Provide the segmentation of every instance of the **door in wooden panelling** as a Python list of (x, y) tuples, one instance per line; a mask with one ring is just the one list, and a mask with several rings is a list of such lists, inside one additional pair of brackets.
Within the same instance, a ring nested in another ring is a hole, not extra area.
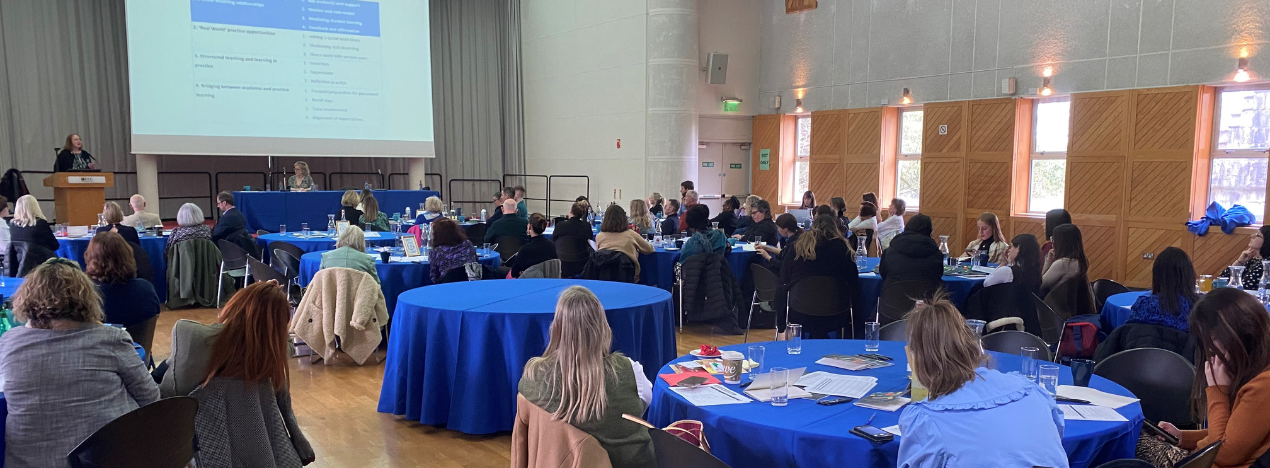
[(1134, 160), (1131, 164), (1131, 184), (1129, 218), (1133, 220), (1169, 222), (1185, 222), (1189, 215), (1191, 168), (1192, 163), (1188, 161), (1146, 161)]
[[(766, 200), (773, 201), (778, 200), (779, 184), (779, 163), (781, 126), (780, 115), (762, 115), (754, 117), (752, 133), (753, 144), (751, 152), (751, 192)], [(760, 156), (763, 149), (769, 150), (769, 166), (767, 170), (763, 170), (760, 166)]]
[(876, 161), (880, 155), (881, 119), (881, 109), (850, 110), (847, 115), (847, 137), (844, 144), (845, 152), (849, 159), (862, 159)]
[(966, 210), (971, 211), (990, 211), (1000, 217), (1009, 215), (1010, 191), (1010, 162), (978, 161), (973, 160), (967, 163), (966, 179)]
[(827, 204), (831, 194), (838, 193), (843, 185), (840, 164), (836, 163), (816, 162), (812, 161), (809, 167), (809, 188), (816, 196), (817, 204)]
[(1231, 235), (1222, 234), (1219, 230), (1215, 229), (1210, 233), (1204, 236), (1195, 236), (1193, 252), (1191, 256), (1197, 274), (1217, 275), (1225, 268), (1233, 264), (1242, 251), (1246, 250), (1251, 236), (1242, 232), (1237, 232)]
[(1193, 235), (1183, 229), (1162, 229), (1134, 228), (1127, 228), (1128, 239), (1127, 243), (1125, 279), (1124, 284), (1131, 287), (1137, 287), (1150, 288), (1152, 279), (1153, 259), (1143, 258), (1145, 253), (1155, 257), (1164, 249), (1171, 246), (1186, 249), (1188, 238)]
[(1147, 152), (1178, 153), (1188, 157), (1194, 146), (1197, 96), (1197, 87), (1184, 87), (1146, 90), (1135, 90), (1134, 95), (1134, 109), (1133, 142), (1131, 149), (1134, 153)]
[(946, 158), (937, 160), (925, 158), (921, 161), (920, 196), (920, 207), (924, 210), (938, 211), (943, 210), (960, 211), (960, 200), (963, 193), (962, 176), (962, 162)]
[(1082, 232), (1082, 238), (1087, 259), (1089, 264), (1088, 275), (1090, 282), (1101, 278), (1116, 279), (1116, 266), (1118, 261), (1117, 248), (1118, 239), (1116, 226), (1107, 226), (1093, 225), (1077, 222)]
[(1073, 96), (1071, 106), (1071, 125), (1069, 131), (1069, 156), (1125, 156), (1125, 128), (1127, 92), (1110, 92)]
[(964, 134), (963, 115), (966, 102), (952, 102), (950, 103), (931, 103), (923, 106), (923, 134), (922, 151), (923, 157), (932, 156), (964, 156)]
[(1069, 158), (1067, 165), (1066, 206), (1070, 213), (1084, 215), (1120, 216), (1123, 197), (1122, 187), (1123, 183), (1123, 163), (1110, 159), (1106, 162), (1096, 162), (1104, 159)]
[(811, 135), (809, 159), (813, 162), (821, 162), (836, 163), (840, 161), (843, 150), (844, 132), (843, 111), (832, 111), (811, 112)]
[[(836, 195), (848, 200), (859, 199), (862, 194), (868, 192), (879, 193), (878, 163), (876, 161), (871, 163), (844, 163), (843, 175), (844, 183), (842, 188)], [(884, 210), (889, 201), (879, 200), (882, 205), (878, 210)]]
[(1012, 99), (991, 99), (993, 100), (969, 101), (970, 125), (970, 143), (968, 151), (973, 154), (994, 153), (1008, 155), (1013, 152), (1015, 104)]

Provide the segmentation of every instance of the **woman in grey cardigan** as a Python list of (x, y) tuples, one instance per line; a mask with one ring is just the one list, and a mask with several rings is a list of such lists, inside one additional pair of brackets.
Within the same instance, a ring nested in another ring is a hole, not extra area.
[(101, 324), (104, 317), (94, 283), (72, 262), (59, 258), (50, 260), (30, 273), (13, 298), (14, 311), (17, 318), (27, 322), (25, 326), (9, 330), (0, 339), (0, 367), (9, 414), (5, 423), (6, 451), (6, 466), (37, 467), (65, 467), (67, 454), (83, 440), (107, 423), (137, 408), (158, 400), (159, 391), (131, 343), (131, 338), (124, 330)]

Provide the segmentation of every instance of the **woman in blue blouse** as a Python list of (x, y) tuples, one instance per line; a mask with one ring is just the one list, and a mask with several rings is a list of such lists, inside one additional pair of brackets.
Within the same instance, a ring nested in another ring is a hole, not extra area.
[(977, 468), (1046, 466), (1051, 467), (1068, 467), (1067, 455), (1061, 442), (1064, 426), (1063, 415), (1050, 395), (1035, 383), (1017, 374), (1005, 374), (985, 367), (986, 356), (980, 347), (978, 338), (964, 323), (963, 317), (949, 301), (941, 298), (927, 304), (919, 305), (908, 314), (907, 332), (913, 374), (929, 391), (928, 399), (908, 405), (902, 412), (899, 423), (902, 434), (897, 467), (973, 467)]
[(1155, 257), (1152, 274), (1153, 274), (1151, 294), (1139, 297), (1133, 305), (1128, 323), (1141, 323), (1169, 327), (1185, 332), (1189, 331), (1188, 322), (1191, 306), (1199, 300), (1195, 287), (1197, 276), (1191, 261), (1184, 251), (1175, 247), (1168, 247)]

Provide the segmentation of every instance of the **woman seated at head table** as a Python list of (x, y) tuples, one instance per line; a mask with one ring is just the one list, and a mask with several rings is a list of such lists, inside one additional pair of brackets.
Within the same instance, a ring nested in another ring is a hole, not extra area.
[(419, 213), (415, 220), (416, 225), (421, 226), (429, 224), (443, 216), (442, 212), (444, 208), (443, 202), (439, 197), (431, 196), (426, 199), (424, 208), (424, 212)]
[(1189, 318), (1190, 335), (1196, 339), (1196, 349), (1193, 403), (1204, 410), (1208, 428), (1196, 430), (1180, 430), (1171, 422), (1161, 421), (1159, 427), (1179, 439), (1179, 447), (1171, 447), (1160, 441), (1147, 438), (1140, 439), (1137, 453), (1155, 453), (1157, 459), (1148, 461), (1157, 466), (1170, 466), (1193, 451), (1203, 448), (1217, 441), (1224, 441), (1212, 466), (1218, 468), (1247, 468), (1266, 453), (1270, 443), (1270, 418), (1266, 417), (1266, 407), (1270, 402), (1270, 318), (1265, 307), (1254, 296), (1232, 288), (1218, 288), (1208, 293), (1195, 305)]
[(526, 233), (530, 239), (513, 257), (508, 263), (511, 268), (511, 276), (518, 279), (526, 269), (547, 261), (558, 258), (554, 243), (543, 235), (548, 223), (546, 217), (540, 213), (535, 213), (529, 216), (529, 222), (526, 229)]
[(103, 207), (103, 217), (106, 224), (97, 228), (95, 233), (112, 232), (119, 234), (125, 241), (135, 244), (141, 244), (137, 230), (133, 227), (121, 224), (124, 217), (122, 210), (115, 202), (106, 202)]
[(625, 209), (615, 204), (610, 206), (606, 211), (601, 225), (600, 232), (596, 237), (596, 250), (612, 250), (622, 252), (631, 259), (635, 267), (635, 277), (638, 278), (640, 273), (639, 254), (652, 254), (656, 249), (638, 233), (630, 229)]
[[(219, 313), (216, 323), (206, 325), (190, 320), (177, 320), (172, 329), (172, 352), (170, 357), (155, 370), (163, 397), (188, 395), (204, 385), (215, 385), (215, 379), (233, 379), (228, 385), (258, 384), (272, 389), (272, 401), (256, 401), (254, 392), (226, 392), (224, 404), (240, 408), (261, 408), (261, 413), (221, 416), (230, 422), (246, 426), (251, 423), (256, 427), (237, 427), (226, 434), (197, 426), (201, 436), (229, 437), (229, 440), (213, 440), (215, 449), (231, 451), (234, 457), (265, 457), (276, 462), (278, 467), (288, 466), (297, 467), (315, 461), (314, 452), (299, 426), (291, 405), (288, 370), (288, 327), (290, 308), (285, 292), (274, 280), (252, 284), (231, 297)], [(224, 408), (212, 413), (209, 419), (222, 412)], [(234, 397), (245, 401), (230, 401)], [(225, 423), (213, 420), (210, 424)]]
[(45, 247), (54, 253), (58, 250), (59, 244), (39, 205), (38, 201), (31, 195), (22, 195), (15, 204), (15, 211), (13, 219), (9, 224), (10, 242), (29, 242)]
[(5, 465), (15, 467), (65, 467), (67, 454), (89, 435), (116, 418), (159, 399), (159, 390), (133, 346), (131, 338), (125, 330), (102, 324), (104, 316), (96, 286), (74, 262), (56, 257), (34, 269), (18, 289), (13, 299), (14, 316), (27, 324), (9, 330), (0, 337), (0, 375), (4, 376), (4, 395), (7, 401), (8, 414), (5, 424)]
[(168, 238), (165, 255), (171, 255), (175, 250), (176, 245), (180, 242), (197, 239), (211, 240), (211, 228), (204, 223), (204, 215), (200, 208), (192, 203), (185, 203), (178, 211), (177, 220), (178, 226), (174, 228)]
[(291, 191), (298, 191), (302, 192), (314, 190), (314, 182), (310, 174), (309, 167), (306, 162), (298, 161), (294, 165), (294, 175), (289, 176), (287, 180), (287, 185)]
[(988, 368), (986, 356), (975, 333), (964, 324), (964, 318), (946, 298), (939, 298), (930, 303), (917, 305), (907, 316), (908, 349), (913, 377), (925, 386), (929, 394), (926, 399), (909, 404), (902, 411), (899, 422), (901, 437), (898, 458), (898, 467), (1068, 467), (1068, 459), (1062, 441), (1064, 426), (1063, 414), (1049, 393), (1032, 381), (1017, 374), (1007, 374)]
[(159, 315), (161, 303), (153, 285), (148, 281), (137, 277), (137, 269), (132, 246), (116, 233), (106, 232), (94, 236), (85, 251), (86, 273), (95, 283), (101, 298), (106, 323), (123, 326), (149, 354), (153, 336), (153, 324), (147, 327), (145, 323)]
[(687, 227), (687, 232), (690, 236), (683, 244), (677, 263), (682, 264), (689, 258), (697, 254), (704, 253), (727, 254), (730, 250), (730, 246), (724, 233), (719, 230), (711, 229), (709, 223), (709, 207), (704, 205), (695, 205), (686, 211), (683, 217)]
[(449, 271), (454, 268), (461, 268), (467, 264), (477, 262), (478, 258), (475, 248), (455, 221), (448, 218), (442, 218), (432, 223), (432, 231), (431, 250), (429, 257), (431, 282), (435, 284)]
[(364, 225), (361, 224), (361, 219), (363, 212), (358, 208), (361, 204), (361, 197), (356, 190), (346, 190), (341, 198), (341, 220), (347, 221), (352, 225), (357, 226), (364, 229)]
[(965, 249), (965, 253), (978, 264), (978, 259), (984, 256), (988, 257), (988, 263), (995, 264), (1001, 264), (1006, 250), (1009, 246), (1006, 242), (997, 216), (989, 211), (980, 215), (976, 222), (977, 232), (977, 238), (971, 241)]
[(334, 250), (322, 253), (320, 269), (335, 267), (349, 268), (365, 272), (374, 278), (376, 282), (380, 282), (378, 275), (374, 258), (366, 253), (366, 245), (363, 231), (356, 226), (350, 226), (338, 237)]
[(1013, 238), (1005, 253), (1005, 262), (991, 273), (984, 281), (984, 287), (1007, 283), (1015, 283), (1021, 285), (1026, 292), (1037, 293), (1040, 287), (1042, 275), (1041, 271), (1042, 267), (1039, 252), (1039, 245), (1037, 239), (1032, 234), (1019, 234)]
[(1176, 247), (1168, 247), (1155, 257), (1152, 267), (1152, 285), (1151, 294), (1138, 297), (1131, 307), (1131, 313), (1127, 323), (1142, 323), (1172, 328), (1184, 332), (1189, 332), (1188, 320), (1192, 308), (1200, 299), (1195, 288), (1197, 277), (1193, 266), (1186, 252)]
[[(1240, 253), (1233, 265), (1245, 267), (1241, 277), (1242, 286), (1246, 290), (1255, 290), (1259, 289), (1261, 279), (1264, 272), (1262, 261), (1270, 258), (1270, 244), (1264, 241), (1267, 235), (1270, 235), (1270, 225), (1263, 225), (1250, 236), (1248, 248)], [(1217, 276), (1227, 278), (1231, 278), (1230, 269), (1226, 268)]]
[(582, 286), (572, 286), (561, 293), (550, 329), (550, 339), (543, 356), (531, 359), (526, 365), (517, 389), (527, 400), (548, 413), (593, 436), (607, 452), (613, 468), (652, 468), (656, 466), (647, 427), (623, 420), (622, 414), (641, 416), (651, 402), (652, 384), (645, 376), (641, 365), (620, 353), (611, 351), (612, 333), (599, 300), (592, 292)]

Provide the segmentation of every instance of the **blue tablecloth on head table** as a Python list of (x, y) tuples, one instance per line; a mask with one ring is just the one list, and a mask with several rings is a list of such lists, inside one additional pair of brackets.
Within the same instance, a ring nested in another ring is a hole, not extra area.
[(1152, 293), (1149, 291), (1138, 291), (1116, 294), (1108, 297), (1105, 304), (1100, 312), (1105, 330), (1108, 334), (1113, 329), (1127, 323), (1131, 314), (1131, 308), (1138, 298)]
[[(862, 311), (865, 316), (872, 317), (875, 313), (883, 284), (883, 280), (879, 274), (871, 272), (879, 263), (881, 258), (871, 257), (867, 259), (868, 273), (860, 273), (860, 282), (863, 300)], [(949, 276), (945, 275), (942, 279), (950, 300), (959, 309), (963, 308), (972, 288), (983, 283), (986, 278), (985, 276), (973, 277)]]
[[(378, 255), (374, 255), (378, 274), (388, 310), (391, 314), (395, 309), (398, 295), (408, 290), (433, 284), (431, 280), (429, 271), (430, 265), (428, 261), (412, 262), (398, 261), (384, 264)], [(298, 281), (302, 287), (306, 287), (321, 268), (321, 255), (327, 251), (307, 252), (301, 259)], [(481, 264), (496, 268), (500, 265), (501, 258), (498, 252), (494, 251), (487, 255), (482, 253), (479, 259)]]
[[(274, 233), (257, 236), (256, 241), (263, 251), (263, 261), (268, 264), (272, 254), (267, 247), (270, 242), (283, 241), (295, 245), (305, 252), (311, 252), (331, 250), (335, 248), (336, 239), (324, 235), (302, 239), (299, 232), (289, 232), (282, 234)], [(399, 235), (388, 232), (375, 232), (374, 234), (368, 233), (379, 237), (369, 237), (365, 239), (367, 247), (394, 246)], [(319, 235), (325, 233), (323, 225), (323, 231), (318, 231)]]
[[(668, 291), (672, 289), (674, 282), (674, 265), (680, 256), (680, 250), (667, 251), (659, 246), (653, 254), (640, 255), (639, 259), (640, 267), (640, 284), (657, 287)], [(735, 245), (732, 250), (726, 257), (730, 267), (738, 282), (742, 281), (749, 269), (752, 262), (762, 260), (755, 251), (743, 251), (741, 247)]]
[(406, 419), (472, 434), (482, 434), (512, 430), (518, 386), (526, 361), (545, 352), (557, 298), (568, 286), (581, 285), (595, 293), (604, 307), (613, 335), (612, 348), (641, 363), (649, 377), (676, 355), (673, 306), (669, 292), (641, 285), (596, 281), (551, 279), (519, 279), (449, 283), (414, 289), (401, 294), (393, 317), (382, 390), (378, 407), (380, 412), (404, 415)]
[[(154, 286), (160, 301), (165, 301), (167, 297), (167, 287), (165, 250), (168, 238), (160, 236), (142, 236), (140, 239), (141, 245), (149, 257), (154, 273)], [(59, 257), (75, 261), (83, 268), (86, 268), (86, 260), (84, 255), (91, 240), (91, 236), (75, 238), (58, 237), (59, 247), (56, 253)]]
[[(249, 232), (260, 230), (277, 233), (281, 224), (287, 224), (287, 232), (301, 230), (301, 223), (308, 223), (313, 229), (325, 229), (328, 221), (328, 215), (335, 214), (338, 220), (342, 206), (340, 201), (344, 191), (288, 192), (245, 192), (237, 191), (233, 193), (236, 206), (246, 219)], [(377, 190), (373, 193), (379, 204), (380, 210), (390, 216), (394, 213), (404, 213), (405, 207), (410, 207), (412, 212), (430, 196), (439, 196), (439, 192), (422, 190)]]
[[(895, 412), (878, 411), (849, 404), (822, 406), (809, 399), (790, 400), (787, 407), (773, 407), (769, 403), (753, 402), (742, 404), (696, 407), (674, 393), (661, 378), (654, 380), (654, 397), (646, 418), (655, 426), (663, 427), (677, 420), (689, 419), (702, 421), (714, 455), (734, 468), (759, 467), (896, 467), (900, 438), (879, 446), (849, 433), (853, 427), (864, 424), (874, 414), (873, 426), (881, 428), (896, 425), (903, 409)], [(1133, 458), (1143, 417), (1140, 405), (1136, 402), (1116, 410), (1129, 422), (1066, 421), (1063, 443), (1072, 468), (1087, 468), (1113, 459)], [(764, 367), (806, 368), (806, 372), (823, 371), (838, 374), (865, 375), (879, 378), (874, 392), (903, 390), (908, 383), (904, 342), (882, 342), (879, 353), (895, 358), (893, 366), (861, 372), (852, 372), (813, 363), (826, 354), (856, 354), (864, 351), (862, 341), (842, 340), (803, 340), (802, 355), (788, 355), (783, 342), (760, 343), (766, 346)], [(1019, 371), (1021, 357), (992, 352), (997, 369), (1006, 372)], [(1132, 395), (1122, 387), (1098, 376), (1092, 376), (1090, 387), (1119, 395)], [(1065, 366), (1060, 374), (1060, 385), (1072, 385), (1071, 371)], [(747, 344), (722, 347), (747, 353)], [(728, 385), (733, 391), (741, 392), (737, 385)], [(659, 373), (674, 373), (666, 366)], [(689, 355), (675, 361), (688, 360)]]

